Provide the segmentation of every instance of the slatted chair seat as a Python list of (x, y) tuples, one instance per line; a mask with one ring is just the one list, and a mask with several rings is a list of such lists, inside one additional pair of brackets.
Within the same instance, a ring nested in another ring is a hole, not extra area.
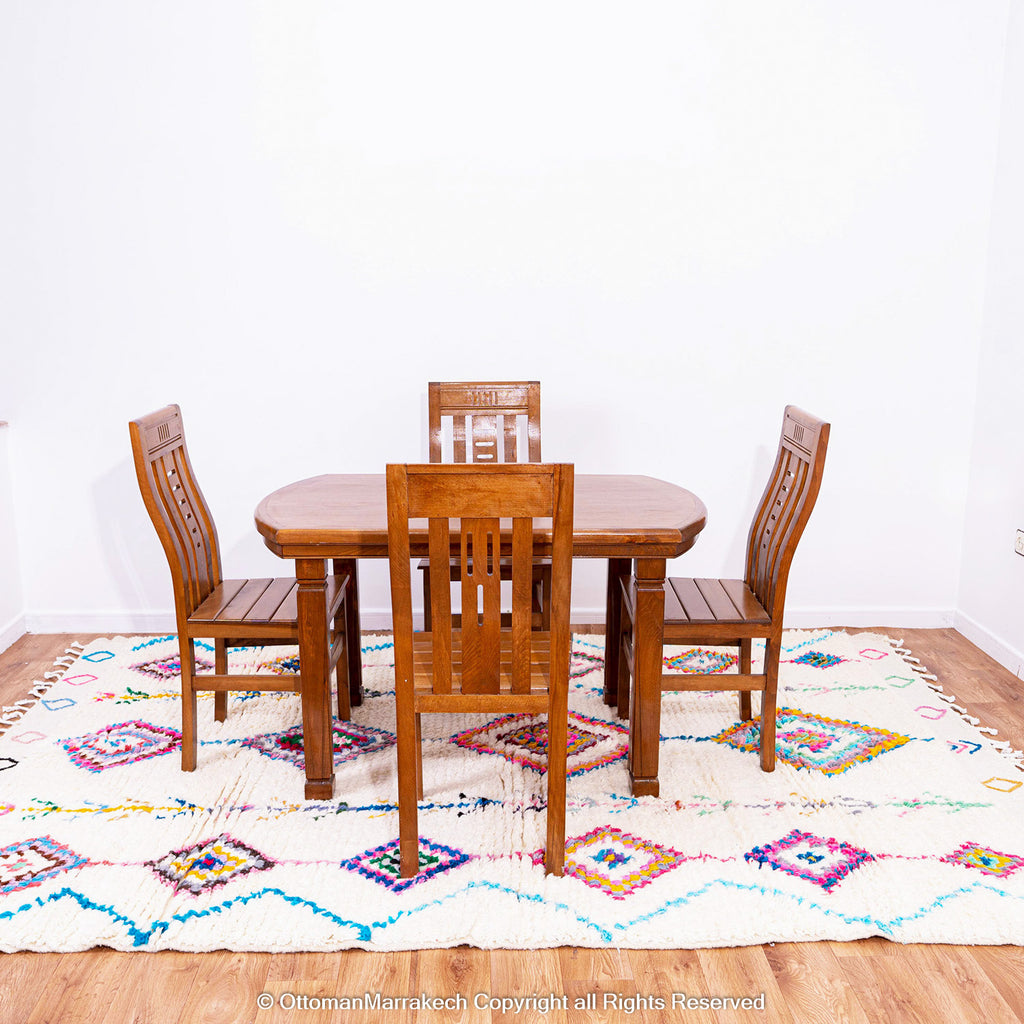
[[(278, 633), (283, 639), (297, 636), (298, 621), (297, 608), (298, 581), (291, 578), (251, 579), (223, 580), (190, 616), (190, 621), (196, 625), (204, 625), (208, 630), (207, 636), (234, 636), (238, 626), (251, 627), (258, 624), (266, 637)], [(328, 605), (333, 606), (342, 598), (349, 581), (348, 573), (341, 575), (329, 575), (326, 580)]]
[[(300, 673), (228, 673), (228, 649), (245, 646), (268, 646), (298, 643), (297, 586), (295, 578), (223, 580), (218, 536), (212, 516), (195, 476), (187, 450), (180, 407), (174, 404), (128, 423), (134, 461), (142, 498), (159, 537), (171, 572), (181, 672), (182, 706), (181, 764), (184, 771), (194, 771), (198, 761), (196, 693), (214, 691), (214, 719), (226, 720), (228, 691), (300, 691)], [(339, 717), (349, 718), (351, 705), (360, 695), (351, 692), (346, 654), (350, 640), (346, 633), (346, 606), (350, 577), (335, 562), (335, 572), (327, 582), (328, 671), (337, 671)], [(214, 640), (214, 672), (196, 673), (195, 640), (201, 638)]]
[(665, 583), (665, 626), (669, 627), (702, 624), (712, 625), (727, 622), (732, 630), (738, 625), (748, 625), (754, 632), (750, 635), (758, 635), (756, 631), (759, 627), (770, 622), (771, 618), (748, 585), (743, 580), (670, 578)]
[[(815, 503), (821, 481), (831, 425), (792, 406), (787, 405), (775, 464), (751, 525), (748, 538), (744, 579), (696, 579), (670, 578), (665, 582), (664, 644), (702, 645), (739, 648), (737, 673), (664, 673), (660, 684), (663, 691), (738, 690), (740, 719), (752, 719), (751, 691), (761, 692), (760, 737), (760, 762), (763, 771), (773, 771), (776, 762), (775, 727), (779, 666), (786, 590), (792, 558)], [(623, 633), (618, 703), (620, 713), (629, 706), (628, 688), (634, 671), (633, 632), (636, 610), (635, 594), (638, 584), (634, 577), (622, 580)], [(764, 665), (759, 673), (752, 673), (752, 640), (765, 639)]]
[[(540, 384), (536, 381), (517, 382), (429, 382), (428, 387), (429, 459), (431, 463), (464, 463), (493, 464), (541, 461), (540, 402)], [(533, 566), (531, 600), (532, 627), (537, 630), (550, 631), (551, 559), (537, 558)], [(423, 575), (424, 630), (431, 629), (431, 583), (427, 560), (423, 559), (416, 565)], [(500, 567), (501, 579), (506, 582), (512, 579), (510, 560), (502, 557)], [(450, 563), (449, 583), (459, 580), (459, 563), (453, 559)], [(524, 425), (526, 444), (521, 443)], [(507, 615), (503, 625), (511, 625)]]
[[(548, 745), (545, 871), (561, 875), (564, 866), (568, 696), (570, 642), (569, 619), (572, 554), (573, 466), (567, 465), (515, 464), (482, 466), (471, 464), (388, 465), (387, 470), (388, 540), (395, 652), (400, 872), (408, 878), (419, 872), (418, 801), (424, 794), (420, 718), (423, 713), (520, 713), (547, 714)], [(424, 519), (429, 523), (429, 575), (433, 575), (431, 632), (413, 632), (410, 562), (410, 521)], [(533, 519), (551, 519), (551, 631), (532, 630)], [(457, 528), (463, 615), (453, 617), (449, 584), (453, 532)], [(511, 559), (512, 595), (509, 626), (503, 626), (500, 575), (495, 569), (503, 556)]]

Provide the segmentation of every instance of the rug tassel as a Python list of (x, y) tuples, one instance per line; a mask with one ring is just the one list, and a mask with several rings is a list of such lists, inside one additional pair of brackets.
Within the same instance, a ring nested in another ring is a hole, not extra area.
[[(973, 726), (981, 733), (994, 737), (998, 735), (997, 729), (980, 725), (980, 719), (968, 713), (966, 708), (956, 702), (956, 697), (944, 691), (936, 676), (928, 671), (926, 667), (922, 666), (919, 659), (913, 656), (908, 648), (904, 648), (902, 638), (898, 640), (888, 638), (894, 650), (914, 673), (919, 678), (925, 681), (927, 686), (945, 703), (965, 721)], [(1013, 750), (1008, 742), (987, 740), (990, 745), (1004, 757), (1019, 768), (1024, 769), (1024, 752)]]
[[(0, 713), (0, 723), (6, 728), (18, 721), (38, 702), (55, 683), (60, 680), (75, 663), (86, 647), (78, 641), (72, 641), (70, 647), (66, 649), (65, 655), (54, 659), (54, 669), (45, 673), (42, 680), (33, 680), (27, 698), (17, 701), (13, 705), (4, 707)], [(57, 671), (58, 666), (63, 671)]]

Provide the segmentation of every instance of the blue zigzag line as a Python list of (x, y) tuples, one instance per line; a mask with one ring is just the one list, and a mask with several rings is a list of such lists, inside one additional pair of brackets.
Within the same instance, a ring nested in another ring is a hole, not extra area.
[(677, 907), (687, 905), (715, 888), (729, 888), (741, 891), (757, 892), (766, 895), (785, 898), (809, 909), (821, 911), (824, 916), (837, 918), (848, 924), (862, 924), (878, 928), (883, 934), (891, 938), (902, 924), (925, 917), (954, 899), (969, 895), (975, 890), (982, 889), (1000, 896), (1020, 901), (1024, 898), (981, 882), (958, 888), (935, 898), (932, 902), (911, 913), (885, 921), (868, 915), (849, 915), (827, 907), (813, 900), (773, 888), (735, 882), (724, 879), (716, 879), (695, 890), (669, 901), (656, 910), (627, 922), (615, 923), (611, 928), (623, 932), (637, 925), (660, 916)]
[[(820, 634), (792, 646), (782, 646), (781, 650), (787, 654), (805, 647), (826, 642), (829, 639), (835, 634), (836, 630), (828, 630)], [(763, 641), (758, 645), (763, 647)]]
[(169, 634), (162, 636), (153, 638), (142, 642), (132, 647), (131, 650), (135, 652), (154, 645), (177, 639), (176, 634)]
[(361, 645), (361, 653), (367, 653), (389, 649), (394, 647), (393, 641), (391, 641), (380, 644)]
[(583, 639), (583, 635), (579, 635), (573, 634), (573, 646), (580, 647), (589, 647), (599, 651), (604, 651), (604, 643), (595, 642)]
[(126, 928), (136, 947), (145, 946), (153, 936), (165, 932), (173, 922), (183, 923), (229, 910), (236, 904), (243, 905), (266, 896), (277, 896), (293, 907), (305, 908), (341, 927), (354, 928), (360, 941), (370, 941), (375, 930), (383, 930), (405, 917), (411, 917), (447, 903), (474, 889), (482, 888), (514, 897), (517, 902), (532, 902), (570, 914), (580, 924), (593, 931), (606, 943), (612, 943), (616, 936), (679, 907), (688, 905), (719, 887), (779, 897), (852, 925), (860, 924), (876, 928), (884, 935), (893, 937), (901, 925), (925, 917), (954, 899), (970, 895), (974, 890), (985, 890), (998, 896), (1021, 901), (1023, 897), (981, 882), (958, 888), (935, 898), (932, 902), (913, 912), (887, 921), (867, 915), (850, 915), (827, 907), (816, 901), (768, 887), (717, 879), (667, 902), (656, 910), (627, 921), (604, 926), (580, 914), (564, 902), (550, 900), (539, 894), (526, 894), (501, 884), (484, 881), (472, 882), (450, 894), (369, 924), (345, 919), (306, 899), (288, 895), (282, 889), (268, 887), (200, 911), (191, 910), (154, 923), (146, 930), (111, 907), (98, 904), (76, 891), (66, 887), (44, 899), (39, 898), (15, 910), (0, 913), (0, 920), (9, 920), (33, 907), (70, 898), (84, 909), (98, 910)]
[[(66, 887), (45, 898), (36, 898), (34, 904), (39, 906), (69, 898), (78, 903), (82, 909), (99, 911), (106, 914), (114, 921), (125, 926), (136, 947), (147, 945), (152, 937), (167, 930), (172, 922), (187, 923), (190, 919), (204, 917), (230, 910), (236, 904), (244, 905), (267, 896), (279, 896), (283, 901), (296, 907), (304, 907), (311, 910), (316, 916), (324, 917), (340, 927), (350, 927), (355, 929), (360, 941), (369, 941), (372, 933), (367, 925), (342, 918), (306, 899), (286, 894), (283, 890), (269, 887), (224, 902), (201, 911), (190, 910), (182, 914), (173, 914), (171, 919), (154, 922), (148, 930), (139, 928), (135, 922), (114, 910), (112, 906), (98, 904), (75, 890)], [(16, 910), (0, 913), (0, 920), (11, 919), (17, 914), (32, 909), (33, 903), (27, 903)]]
[[(153, 638), (142, 642), (131, 648), (132, 653), (154, 645), (177, 640), (177, 634), (168, 634), (163, 636)], [(201, 640), (196, 640), (195, 645), (207, 651), (214, 651), (215, 647)]]
[(1020, 900), (1024, 898), (980, 882), (957, 889), (938, 897), (929, 904), (911, 913), (887, 921), (867, 915), (850, 915), (825, 906), (816, 901), (768, 887), (739, 883), (723, 879), (717, 879), (701, 887), (667, 902), (657, 910), (625, 922), (617, 922), (607, 926), (581, 914), (564, 902), (553, 902), (539, 894), (527, 894), (500, 884), (486, 881), (471, 882), (464, 887), (441, 898), (426, 902), (408, 910), (404, 910), (383, 920), (371, 922), (369, 927), (374, 930), (385, 929), (404, 917), (410, 917), (427, 911), (459, 897), (473, 889), (482, 888), (512, 896), (519, 902), (527, 901), (544, 905), (569, 914), (580, 924), (593, 931), (606, 943), (613, 943), (617, 933), (623, 933), (636, 926), (663, 915), (678, 907), (688, 905), (716, 888), (727, 888), (783, 898), (849, 924), (860, 924), (877, 928), (882, 934), (892, 937), (902, 924), (925, 917), (951, 900), (965, 896), (978, 889), (983, 889), (1004, 897)]
[(539, 894), (525, 894), (518, 890), (497, 883), (485, 881), (477, 881), (469, 883), (461, 889), (453, 892), (444, 897), (427, 902), (408, 910), (403, 910), (382, 921), (375, 921), (369, 926), (374, 929), (384, 929), (394, 924), (403, 917), (410, 917), (458, 898), (473, 889), (482, 888), (509, 895), (515, 898), (517, 902), (531, 902), (541, 904), (567, 913), (574, 917), (577, 922), (596, 932), (602, 940), (608, 943), (612, 942), (614, 937), (610, 931), (588, 918), (581, 915), (565, 902), (554, 902)]

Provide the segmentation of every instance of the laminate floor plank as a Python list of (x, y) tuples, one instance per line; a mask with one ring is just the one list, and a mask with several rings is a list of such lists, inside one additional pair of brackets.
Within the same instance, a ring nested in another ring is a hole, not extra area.
[(490, 954), (491, 999), (527, 1000), (521, 1004), (499, 1004), (492, 1009), (491, 1021), (496, 1024), (567, 1024), (567, 1012), (562, 1005), (544, 1011), (539, 1002), (529, 1003), (531, 997), (538, 1000), (554, 997), (562, 1001), (565, 994), (558, 949), (550, 948), (530, 951), (514, 950), (492, 950)]
[(828, 942), (812, 943), (778, 943), (765, 949), (766, 958), (773, 972), (781, 994), (795, 1021), (801, 1024), (873, 1024), (872, 1018), (867, 1014), (857, 998), (855, 990), (844, 982), (840, 961)]

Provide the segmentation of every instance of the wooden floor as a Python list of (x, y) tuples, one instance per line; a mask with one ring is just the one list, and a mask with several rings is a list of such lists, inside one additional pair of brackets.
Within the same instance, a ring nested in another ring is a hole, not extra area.
[[(592, 950), (567, 948), (535, 951), (427, 950), (392, 953), (353, 951), (334, 954), (124, 953), (101, 949), (65, 954), (5, 953), (0, 960), (0, 1024), (99, 1022), (153, 1024), (176, 1021), (246, 1024), (257, 1021), (336, 1022), (477, 1021), (481, 1022), (704, 1021), (915, 1023), (1024, 1021), (1024, 947), (906, 946), (873, 939), (849, 943), (823, 942), (705, 950)], [(1023, 683), (952, 630), (890, 630), (937, 676), (944, 689), (1019, 750), (1024, 748)], [(0, 656), (0, 706), (22, 698), (72, 640), (89, 642), (91, 635), (26, 636)], [(331, 997), (378, 992), (385, 996), (464, 997), (466, 1008), (425, 1012), (398, 1008), (367, 1013), (331, 1008)], [(671, 1009), (673, 992), (696, 996), (764, 996), (764, 1010)], [(553, 995), (570, 1007), (473, 1008), (477, 993), (491, 999)], [(280, 1003), (268, 1012), (258, 1009), (258, 997), (267, 992)], [(596, 1010), (573, 1009), (575, 1000), (593, 994)]]

